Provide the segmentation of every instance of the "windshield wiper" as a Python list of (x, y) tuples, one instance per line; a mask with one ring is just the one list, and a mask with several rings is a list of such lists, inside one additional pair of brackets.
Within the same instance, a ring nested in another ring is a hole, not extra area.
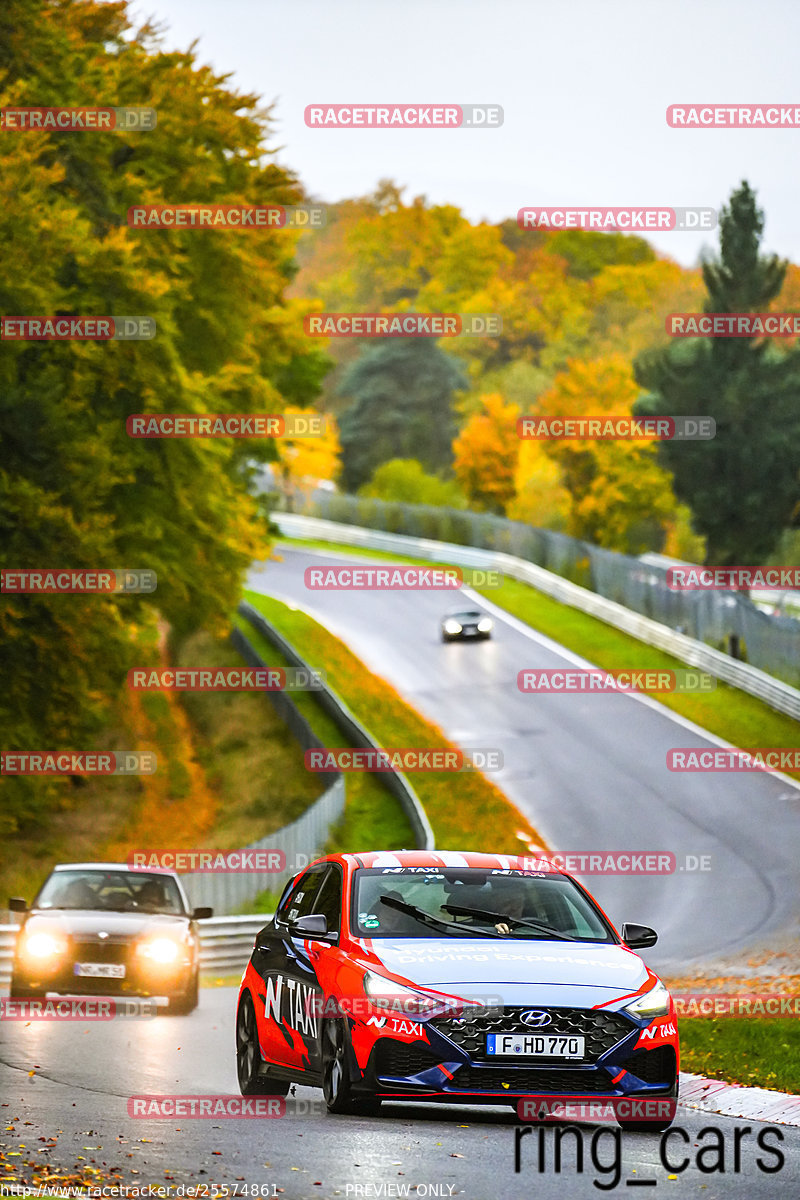
[[(380, 903), (408, 914), (422, 923), (431, 927), (444, 930), (449, 933), (454, 933), (460, 936), (464, 936), (464, 928), (454, 922), (448, 922), (436, 917), (422, 909), (406, 902), (389, 896), (380, 895), (378, 898)], [(493, 937), (503, 936), (491, 931), (469, 929), (467, 936), (475, 935)]]
[(442, 906), (446, 911), (455, 915), (471, 915), (497, 923), (508, 924), (515, 929), (520, 926), (532, 929), (559, 940), (575, 941), (580, 940), (574, 936), (537, 921), (525, 918), (519, 918), (475, 908), (447, 904)]

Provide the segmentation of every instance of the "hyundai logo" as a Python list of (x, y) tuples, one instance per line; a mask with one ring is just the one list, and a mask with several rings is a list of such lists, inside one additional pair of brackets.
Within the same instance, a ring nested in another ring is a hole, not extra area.
[(521, 1021), (527, 1025), (532, 1027), (539, 1028), (545, 1027), (551, 1023), (552, 1019), (551, 1015), (547, 1012), (542, 1010), (528, 1010), (520, 1014)]

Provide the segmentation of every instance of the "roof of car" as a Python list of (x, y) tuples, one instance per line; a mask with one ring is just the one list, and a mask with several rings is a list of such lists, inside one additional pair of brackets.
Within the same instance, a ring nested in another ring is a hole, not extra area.
[(493, 870), (528, 870), (545, 871), (555, 874), (565, 874), (555, 866), (532, 854), (526, 856), (495, 854), (470, 851), (445, 851), (402, 850), (398, 851), (370, 851), (338, 855), (353, 866), (372, 869), (386, 867), (431, 867), (435, 869), (448, 868), (479, 868)]
[(132, 867), (126, 862), (75, 862), (73, 863), (59, 863), (52, 868), (54, 872), (73, 870), (123, 871), (137, 874), (148, 873), (153, 873), (169, 875), (175, 875), (174, 871), (163, 868), (148, 869), (145, 873), (139, 868)]

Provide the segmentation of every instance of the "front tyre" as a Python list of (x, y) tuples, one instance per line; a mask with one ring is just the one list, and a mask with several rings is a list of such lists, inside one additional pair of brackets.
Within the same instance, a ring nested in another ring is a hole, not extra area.
[(351, 1049), (350, 1038), (346, 1020), (341, 1018), (331, 1018), (324, 1021), (321, 1040), (323, 1093), (328, 1111), (337, 1114), (345, 1113), (367, 1115), (376, 1115), (380, 1109), (380, 1099), (374, 1096), (363, 1096), (353, 1092), (350, 1067)]
[(237, 1011), (236, 1030), (236, 1052), (238, 1084), (242, 1095), (286, 1096), (289, 1090), (290, 1083), (265, 1076), (261, 1071), (265, 1066), (260, 1051), (255, 1011), (250, 993), (244, 992)]

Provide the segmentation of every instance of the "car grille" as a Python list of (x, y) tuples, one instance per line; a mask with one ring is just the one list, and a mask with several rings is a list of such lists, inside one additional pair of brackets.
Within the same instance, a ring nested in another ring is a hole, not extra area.
[(111, 963), (126, 963), (130, 957), (131, 944), (129, 940), (119, 941), (92, 939), (73, 940), (73, 957), (76, 962)]
[(508, 1091), (516, 1094), (522, 1092), (538, 1094), (570, 1094), (574, 1095), (608, 1093), (613, 1087), (609, 1076), (604, 1070), (557, 1070), (526, 1067), (520, 1067), (514, 1062), (509, 1068), (464, 1066), (456, 1071), (450, 1087), (464, 1091)]
[(551, 1023), (539, 1030), (525, 1025), (521, 1019), (521, 1013), (531, 1011), (529, 1007), (504, 1007), (502, 1014), (454, 1019), (439, 1018), (430, 1022), (433, 1028), (448, 1038), (475, 1061), (497, 1064), (497, 1058), (486, 1054), (486, 1035), (490, 1033), (535, 1033), (585, 1036), (585, 1062), (595, 1061), (635, 1029), (634, 1023), (621, 1014), (602, 1011), (571, 1008), (553, 1008), (545, 1009), (551, 1016)]
[(640, 1050), (629, 1058), (620, 1063), (620, 1067), (635, 1075), (646, 1083), (651, 1084), (673, 1082), (676, 1071), (676, 1061), (674, 1049), (668, 1045), (657, 1049), (644, 1051)]
[(375, 1049), (375, 1068), (378, 1076), (411, 1076), (435, 1066), (441, 1061), (442, 1058), (420, 1043), (407, 1043), (389, 1039), (381, 1039)]

